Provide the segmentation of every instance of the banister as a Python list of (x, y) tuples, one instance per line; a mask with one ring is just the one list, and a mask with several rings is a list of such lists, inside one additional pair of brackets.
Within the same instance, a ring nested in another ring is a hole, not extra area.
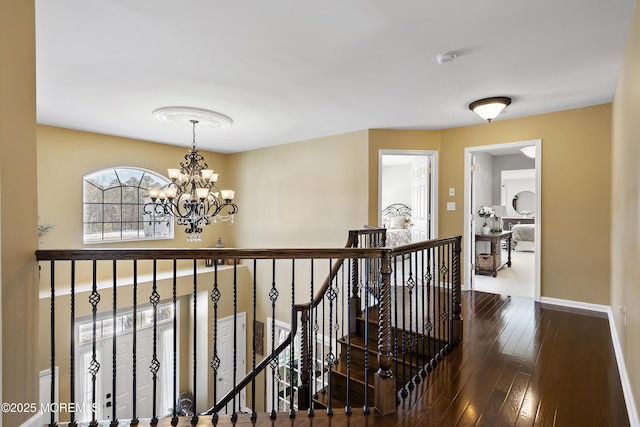
[[(269, 366), (271, 362), (293, 343), (293, 338), (298, 332), (298, 312), (307, 313), (321, 304), (332, 284), (345, 264), (344, 259), (377, 260), (382, 262), (371, 264), (380, 267), (378, 271), (382, 276), (379, 293), (374, 296), (380, 304), (378, 315), (380, 328), (378, 332), (379, 367), (378, 374), (384, 381), (376, 384), (376, 390), (382, 391), (384, 386), (385, 394), (393, 395), (391, 391), (395, 385), (391, 364), (394, 356), (393, 352), (391, 332), (391, 299), (390, 280), (394, 259), (401, 259), (408, 254), (449, 245), (453, 248), (451, 285), (452, 289), (452, 311), (449, 324), (452, 331), (449, 342), (452, 346), (462, 341), (462, 322), (460, 306), (460, 266), (461, 236), (430, 240), (394, 247), (357, 247), (361, 236), (381, 236), (380, 240), (369, 239), (365, 241), (378, 246), (384, 239), (387, 230), (378, 228), (368, 228), (361, 230), (350, 230), (345, 248), (247, 249), (229, 248), (167, 249), (120, 249), (116, 248), (100, 249), (56, 249), (36, 251), (37, 261), (95, 261), (139, 260), (173, 260), (177, 260), (230, 259), (238, 260), (242, 259), (287, 260), (305, 259), (309, 260), (324, 259), (335, 260), (330, 265), (329, 273), (316, 292), (311, 288), (312, 301), (292, 305), (290, 331), (279, 345), (257, 364), (220, 399), (201, 415), (212, 415), (224, 408), (236, 395)], [(395, 405), (395, 400), (391, 400), (388, 406)]]

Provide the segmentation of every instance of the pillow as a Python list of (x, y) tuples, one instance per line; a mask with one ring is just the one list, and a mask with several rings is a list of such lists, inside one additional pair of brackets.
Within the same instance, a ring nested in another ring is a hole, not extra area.
[(406, 221), (405, 217), (401, 216), (397, 216), (399, 217), (394, 217), (390, 218), (389, 224), (389, 228), (392, 229), (401, 229), (405, 228)]

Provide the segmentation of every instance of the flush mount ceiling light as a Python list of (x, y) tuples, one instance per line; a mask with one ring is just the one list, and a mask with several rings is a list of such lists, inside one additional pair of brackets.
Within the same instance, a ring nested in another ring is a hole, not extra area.
[(489, 122), (490, 122), (502, 112), (511, 102), (511, 98), (507, 97), (492, 97), (490, 98), (486, 98), (475, 101), (469, 104), (469, 109), (473, 111), (481, 117)]
[(536, 157), (536, 146), (527, 146), (521, 148), (521, 152), (527, 157), (533, 159), (537, 158)]

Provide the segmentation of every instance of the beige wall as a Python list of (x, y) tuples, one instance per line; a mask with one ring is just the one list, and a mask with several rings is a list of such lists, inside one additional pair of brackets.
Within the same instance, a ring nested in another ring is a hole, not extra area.
[[(36, 133), (35, 126), (36, 114), (34, 5), (32, 1), (11, 0), (0, 2), (0, 192), (2, 199), (0, 214), (0, 228), (2, 332), (2, 401), (11, 403), (38, 402), (38, 384), (37, 357), (38, 333), (37, 267), (34, 255), (37, 245), (37, 230)], [(34, 414), (24, 413), (3, 413), (0, 425), (17, 426)]]
[[(612, 230), (611, 247), (612, 270), (611, 275), (611, 304), (617, 331), (623, 350), (629, 377), (635, 398), (636, 408), (640, 408), (640, 222), (640, 122), (637, 115), (640, 110), (640, 33), (640, 10), (637, 3), (630, 30), (627, 37), (627, 44), (613, 104), (612, 147), (612, 211), (611, 226)], [(626, 325), (620, 307), (627, 307)]]
[[(118, 166), (126, 166), (144, 168), (166, 176), (167, 168), (178, 167), (189, 147), (181, 147), (40, 125), (37, 129), (38, 144), (37, 148), (38, 162), (38, 191), (39, 211), (42, 223), (52, 224), (56, 227), (42, 239), (40, 248), (74, 248), (89, 247), (94, 248), (117, 247), (121, 248), (144, 247), (156, 248), (165, 247), (201, 247), (212, 246), (220, 235), (224, 242), (231, 240), (232, 226), (226, 223), (213, 224), (204, 229), (202, 243), (186, 243), (184, 229), (176, 225), (174, 240), (159, 240), (83, 245), (82, 229), (82, 184), (84, 175), (103, 169)], [(219, 188), (233, 188), (228, 166), (228, 155), (201, 151), (210, 167), (220, 174)]]
[[(611, 180), (610, 151), (611, 106), (606, 104), (597, 106), (508, 120), (501, 119), (491, 123), (446, 130), (442, 132), (439, 171), (440, 194), (446, 194), (444, 189), (452, 187), (462, 190), (464, 185), (464, 148), (536, 139), (542, 139), (542, 192), (541, 213), (544, 223), (541, 240), (541, 296), (546, 297), (609, 305), (610, 242), (610, 184)], [(463, 234), (463, 209), (448, 212), (444, 203), (439, 203), (439, 236)], [(456, 196), (448, 199), (463, 207), (463, 191), (458, 191)]]
[(350, 229), (362, 227), (367, 220), (367, 131), (360, 131), (241, 153), (231, 155), (231, 168), (237, 188), (237, 202), (240, 209), (234, 230), (237, 247), (254, 248), (281, 247), (343, 247)]

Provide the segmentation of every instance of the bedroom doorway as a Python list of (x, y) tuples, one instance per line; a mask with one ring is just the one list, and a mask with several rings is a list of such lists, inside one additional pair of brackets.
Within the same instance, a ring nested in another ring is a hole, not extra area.
[[(540, 242), (542, 218), (541, 211), (541, 140), (533, 140), (465, 148), (464, 203), (464, 222), (463, 255), (464, 275), (463, 288), (540, 300), (540, 272), (541, 246)], [(493, 218), (486, 220), (477, 215), (480, 208), (487, 206), (502, 218), (498, 221)], [(491, 229), (490, 234), (494, 239), (483, 236), (480, 229), (484, 222), (488, 222)], [(517, 237), (517, 243), (509, 251), (504, 236)], [(521, 150), (525, 147), (531, 147), (528, 156)]]
[[(378, 163), (378, 225), (388, 229), (388, 242), (391, 246), (436, 238), (437, 232), (436, 202), (437, 198), (437, 151), (425, 150), (379, 150)], [(397, 221), (400, 217), (404, 217), (405, 221)]]

